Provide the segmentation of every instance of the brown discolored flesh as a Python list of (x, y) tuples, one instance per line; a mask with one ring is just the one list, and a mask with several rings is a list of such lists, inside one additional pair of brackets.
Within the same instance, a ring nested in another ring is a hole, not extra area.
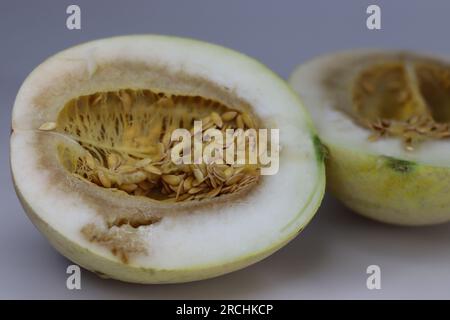
[[(256, 129), (258, 120), (249, 113), (229, 108), (221, 103), (198, 96), (188, 96), (154, 92), (150, 90), (134, 90), (128, 89), (111, 92), (101, 92), (86, 96), (79, 97), (68, 102), (59, 113), (56, 124), (44, 124), (41, 130), (52, 130), (68, 136), (79, 143), (86, 152), (81, 153), (62, 144), (59, 148), (59, 158), (67, 170), (81, 179), (87, 180), (101, 187), (121, 190), (131, 195), (147, 197), (157, 201), (176, 202), (212, 198), (246, 189), (257, 183), (260, 177), (260, 168), (258, 164), (218, 164), (214, 163), (184, 164), (176, 164), (170, 159), (171, 151), (177, 142), (169, 140), (174, 129), (182, 128), (193, 131), (194, 120), (202, 120), (202, 131), (213, 128), (224, 132), (228, 129)], [(203, 150), (209, 144), (213, 142), (203, 142)], [(191, 155), (195, 154), (191, 148)]]
[(449, 126), (450, 120), (450, 67), (434, 61), (423, 61), (404, 58), (370, 65), (361, 70), (354, 79), (351, 89), (352, 102), (353, 106), (351, 113), (359, 123), (371, 129), (373, 133), (370, 138), (373, 142), (383, 136), (397, 136), (402, 138), (407, 150), (413, 150), (415, 145), (423, 140), (448, 138), (450, 134)]

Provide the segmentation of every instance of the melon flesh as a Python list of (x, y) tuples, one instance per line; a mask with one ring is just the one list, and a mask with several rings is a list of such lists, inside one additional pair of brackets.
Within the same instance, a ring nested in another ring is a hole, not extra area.
[[(361, 117), (404, 121), (412, 114), (428, 113), (441, 126), (448, 129), (450, 108), (447, 84), (438, 77), (426, 77), (425, 73), (435, 69), (442, 73), (442, 80), (446, 78), (449, 71), (450, 59), (442, 57), (436, 57), (408, 52), (373, 50), (353, 50), (321, 56), (297, 67), (291, 75), (289, 82), (298, 94), (311, 114), (322, 141), (328, 149), (327, 165), (327, 186), (339, 199), (356, 212), (375, 220), (398, 225), (430, 225), (450, 221), (450, 200), (448, 196), (450, 185), (450, 141), (447, 135), (440, 138), (419, 137), (423, 139), (409, 148), (405, 145), (405, 137), (387, 134), (375, 140), (371, 139), (373, 132), (361, 121)], [(374, 87), (368, 91), (385, 90), (380, 100), (374, 95), (363, 101), (360, 115), (352, 97), (361, 75), (378, 68), (379, 79), (371, 83)], [(391, 96), (401, 92), (389, 89), (390, 81), (395, 78), (409, 95), (411, 99), (406, 101)], [(402, 74), (395, 71), (397, 67), (402, 67)], [(405, 81), (402, 77), (411, 79)]]
[[(16, 189), (27, 213), (38, 228), (61, 253), (80, 265), (101, 275), (131, 282), (148, 283), (182, 282), (208, 278), (238, 269), (262, 259), (285, 244), (303, 229), (313, 216), (322, 198), (324, 189), (324, 166), (311, 123), (301, 104), (284, 82), (262, 65), (250, 58), (225, 48), (192, 40), (158, 36), (127, 36), (93, 41), (58, 53), (36, 68), (25, 81), (17, 96), (13, 111), (11, 143), (11, 165)], [(62, 146), (77, 150), (82, 148), (71, 136), (57, 131), (42, 131), (37, 129), (44, 123), (56, 122), (63, 107), (73, 99), (102, 92), (125, 90), (147, 90), (212, 99), (236, 110), (246, 108), (259, 119), (261, 128), (280, 128), (280, 167), (277, 175), (263, 176), (248, 192), (221, 196), (213, 199), (176, 203), (168, 203), (100, 187), (72, 175), (63, 164), (57, 150)], [(92, 241), (80, 231), (87, 226), (93, 226), (111, 236), (109, 241)]]

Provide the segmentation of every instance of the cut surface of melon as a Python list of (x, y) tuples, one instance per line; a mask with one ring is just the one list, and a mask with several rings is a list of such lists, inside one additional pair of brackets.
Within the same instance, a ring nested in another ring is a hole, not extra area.
[[(36, 68), (25, 81), (17, 96), (13, 111), (11, 146), (11, 164), (16, 190), (30, 218), (60, 252), (86, 268), (105, 276), (131, 282), (150, 283), (191, 281), (215, 276), (238, 269), (262, 259), (286, 243), (305, 227), (314, 214), (323, 196), (324, 182), (323, 161), (311, 123), (301, 104), (283, 81), (259, 63), (235, 51), (193, 40), (151, 35), (109, 38), (86, 43), (58, 53)], [(171, 146), (167, 136), (174, 128), (192, 129), (192, 122), (197, 119), (223, 130), (230, 127), (279, 129), (280, 150), (279, 169), (275, 175), (261, 176), (258, 166), (185, 166), (164, 162), (164, 155)]]
[(355, 50), (325, 55), (299, 66), (291, 75), (289, 82), (299, 95), (312, 116), (322, 141), (327, 148), (327, 187), (350, 208), (363, 215), (379, 221), (401, 225), (430, 225), (450, 221), (450, 200), (448, 196), (450, 164), (450, 117), (450, 62), (448, 58), (431, 56), (408, 52), (373, 50)]
[[(347, 52), (325, 55), (300, 66), (292, 73), (289, 82), (300, 95), (302, 100), (310, 112), (323, 141), (376, 155), (381, 155), (438, 166), (449, 166), (448, 160), (450, 152), (448, 135), (450, 106), (450, 98), (448, 81), (450, 65), (445, 58), (434, 58), (406, 52), (367, 50), (356, 50)], [(387, 129), (381, 139), (372, 139), (374, 132), (372, 125), (383, 127), (381, 120), (393, 121), (392, 130)], [(418, 141), (413, 146), (414, 152), (405, 147), (405, 141), (412, 138)], [(427, 135), (430, 130), (435, 130), (435, 135)]]

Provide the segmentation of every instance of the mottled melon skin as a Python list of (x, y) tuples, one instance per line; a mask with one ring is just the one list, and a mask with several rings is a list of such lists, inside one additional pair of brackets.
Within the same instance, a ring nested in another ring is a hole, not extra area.
[(327, 145), (328, 152), (326, 160), (327, 188), (349, 208), (364, 216), (378, 221), (392, 224), (413, 226), (438, 224), (450, 221), (450, 168), (437, 167), (381, 156), (367, 154), (339, 146)]

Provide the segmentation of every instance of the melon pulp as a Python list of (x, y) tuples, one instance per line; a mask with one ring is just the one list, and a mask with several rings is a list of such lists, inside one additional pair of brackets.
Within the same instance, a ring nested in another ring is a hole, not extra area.
[[(57, 250), (76, 263), (103, 276), (131, 282), (146, 283), (184, 282), (208, 278), (236, 270), (258, 261), (276, 251), (299, 233), (312, 218), (322, 199), (325, 184), (323, 159), (311, 121), (296, 96), (283, 81), (262, 65), (249, 57), (228, 49), (194, 40), (152, 35), (109, 38), (86, 43), (58, 53), (36, 68), (24, 82), (17, 96), (13, 111), (11, 143), (11, 165), (16, 191), (29, 217)], [(195, 120), (203, 120), (204, 129), (279, 129), (279, 171), (273, 175), (261, 175), (262, 167), (258, 165), (175, 164), (168, 158), (173, 145), (169, 138), (174, 129), (193, 130)]]
[(292, 73), (289, 82), (301, 97), (312, 116), (328, 154), (326, 162), (328, 187), (336, 197), (356, 212), (378, 221), (400, 225), (430, 225), (450, 221), (450, 199), (447, 194), (450, 187), (450, 142), (449, 138), (450, 110), (450, 65), (448, 59), (407, 52), (370, 50), (355, 50), (322, 56), (300, 66)]

